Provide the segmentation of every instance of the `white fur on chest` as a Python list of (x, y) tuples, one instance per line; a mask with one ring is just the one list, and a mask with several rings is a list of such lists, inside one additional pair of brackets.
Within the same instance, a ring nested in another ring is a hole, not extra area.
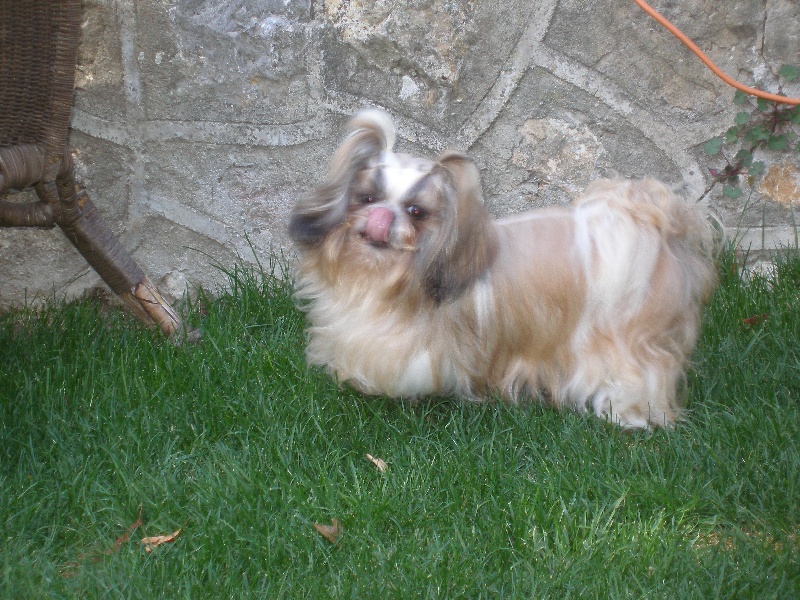
[[(369, 292), (363, 295), (347, 294), (337, 297), (334, 290), (327, 289), (316, 299), (308, 313), (311, 321), (308, 357), (312, 364), (323, 365), (342, 382), (347, 382), (366, 393), (414, 398), (453, 389), (453, 369), (449, 362), (446, 349), (433, 341), (438, 337), (441, 341), (443, 332), (436, 333), (437, 325), (433, 320), (425, 327), (409, 327), (407, 321), (387, 310), (386, 305)], [(424, 314), (420, 314), (419, 319), (429, 318)]]

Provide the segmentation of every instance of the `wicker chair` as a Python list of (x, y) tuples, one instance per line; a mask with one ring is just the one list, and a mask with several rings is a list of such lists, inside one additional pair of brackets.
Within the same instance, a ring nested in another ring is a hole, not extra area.
[[(82, 186), (76, 182), (72, 157), (67, 145), (78, 47), (81, 29), (81, 0), (0, 0), (0, 227), (60, 227), (68, 238), (113, 291), (128, 304), (140, 320), (149, 325), (157, 324), (166, 335), (183, 332), (179, 318), (104, 222)], [(10, 201), (5, 197), (8, 190), (30, 187), (34, 187), (39, 200), (27, 203)]]

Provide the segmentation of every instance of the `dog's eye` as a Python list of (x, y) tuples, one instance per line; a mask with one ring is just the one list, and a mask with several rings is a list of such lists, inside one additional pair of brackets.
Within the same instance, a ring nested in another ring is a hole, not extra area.
[(378, 201), (378, 197), (375, 195), (363, 195), (359, 197), (359, 201), (363, 204), (370, 204), (374, 203)]
[(427, 215), (424, 209), (416, 205), (411, 205), (406, 208), (406, 212), (414, 219), (422, 219)]

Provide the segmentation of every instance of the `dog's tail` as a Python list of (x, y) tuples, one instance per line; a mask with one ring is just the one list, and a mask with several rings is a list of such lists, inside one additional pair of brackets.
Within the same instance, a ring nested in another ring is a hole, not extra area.
[(595, 182), (575, 205), (576, 241), (587, 281), (588, 317), (577, 329), (572, 343), (582, 372), (569, 385), (580, 391), (579, 397), (593, 397), (593, 408), (598, 415), (612, 409), (620, 423), (639, 426), (673, 422), (681, 416), (677, 391), (683, 379), (682, 373), (700, 331), (702, 305), (708, 301), (716, 283), (713, 228), (698, 206), (683, 202), (664, 185), (654, 180), (618, 181)]
[(594, 182), (587, 190), (584, 196), (576, 202), (576, 207), (604, 206), (613, 210), (607, 212), (603, 209), (599, 214), (627, 214), (633, 223), (658, 232), (663, 243), (682, 265), (685, 273), (690, 274), (693, 279), (690, 287), (696, 292), (701, 303), (706, 301), (715, 287), (716, 279), (714, 261), (718, 244), (715, 238), (716, 230), (698, 205), (693, 205), (683, 201), (659, 181), (652, 179), (639, 180), (611, 181), (605, 180)]
[(660, 320), (671, 316), (687, 325), (681, 345), (687, 353), (694, 342), (699, 327), (701, 307), (709, 300), (717, 281), (715, 262), (714, 230), (699, 206), (684, 202), (659, 181), (647, 180), (599, 181), (589, 187), (584, 197), (576, 202), (575, 209), (578, 245), (583, 259), (589, 292), (588, 301), (592, 303), (599, 322), (619, 323), (637, 320), (642, 311), (657, 312)]
[(662, 183), (654, 179), (640, 180), (601, 180), (593, 182), (588, 188), (583, 197), (576, 202), (576, 206), (593, 204), (599, 201), (614, 209), (628, 212), (637, 223), (654, 226), (664, 237), (683, 239), (692, 243), (700, 254), (713, 256), (714, 241), (713, 237), (714, 229), (698, 207), (684, 202)]

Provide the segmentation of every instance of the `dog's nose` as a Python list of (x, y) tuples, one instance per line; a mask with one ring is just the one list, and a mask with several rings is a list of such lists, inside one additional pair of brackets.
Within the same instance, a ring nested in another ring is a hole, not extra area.
[(394, 219), (394, 214), (390, 209), (383, 207), (376, 207), (369, 212), (365, 229), (365, 235), (370, 241), (378, 243), (388, 243), (392, 224)]

